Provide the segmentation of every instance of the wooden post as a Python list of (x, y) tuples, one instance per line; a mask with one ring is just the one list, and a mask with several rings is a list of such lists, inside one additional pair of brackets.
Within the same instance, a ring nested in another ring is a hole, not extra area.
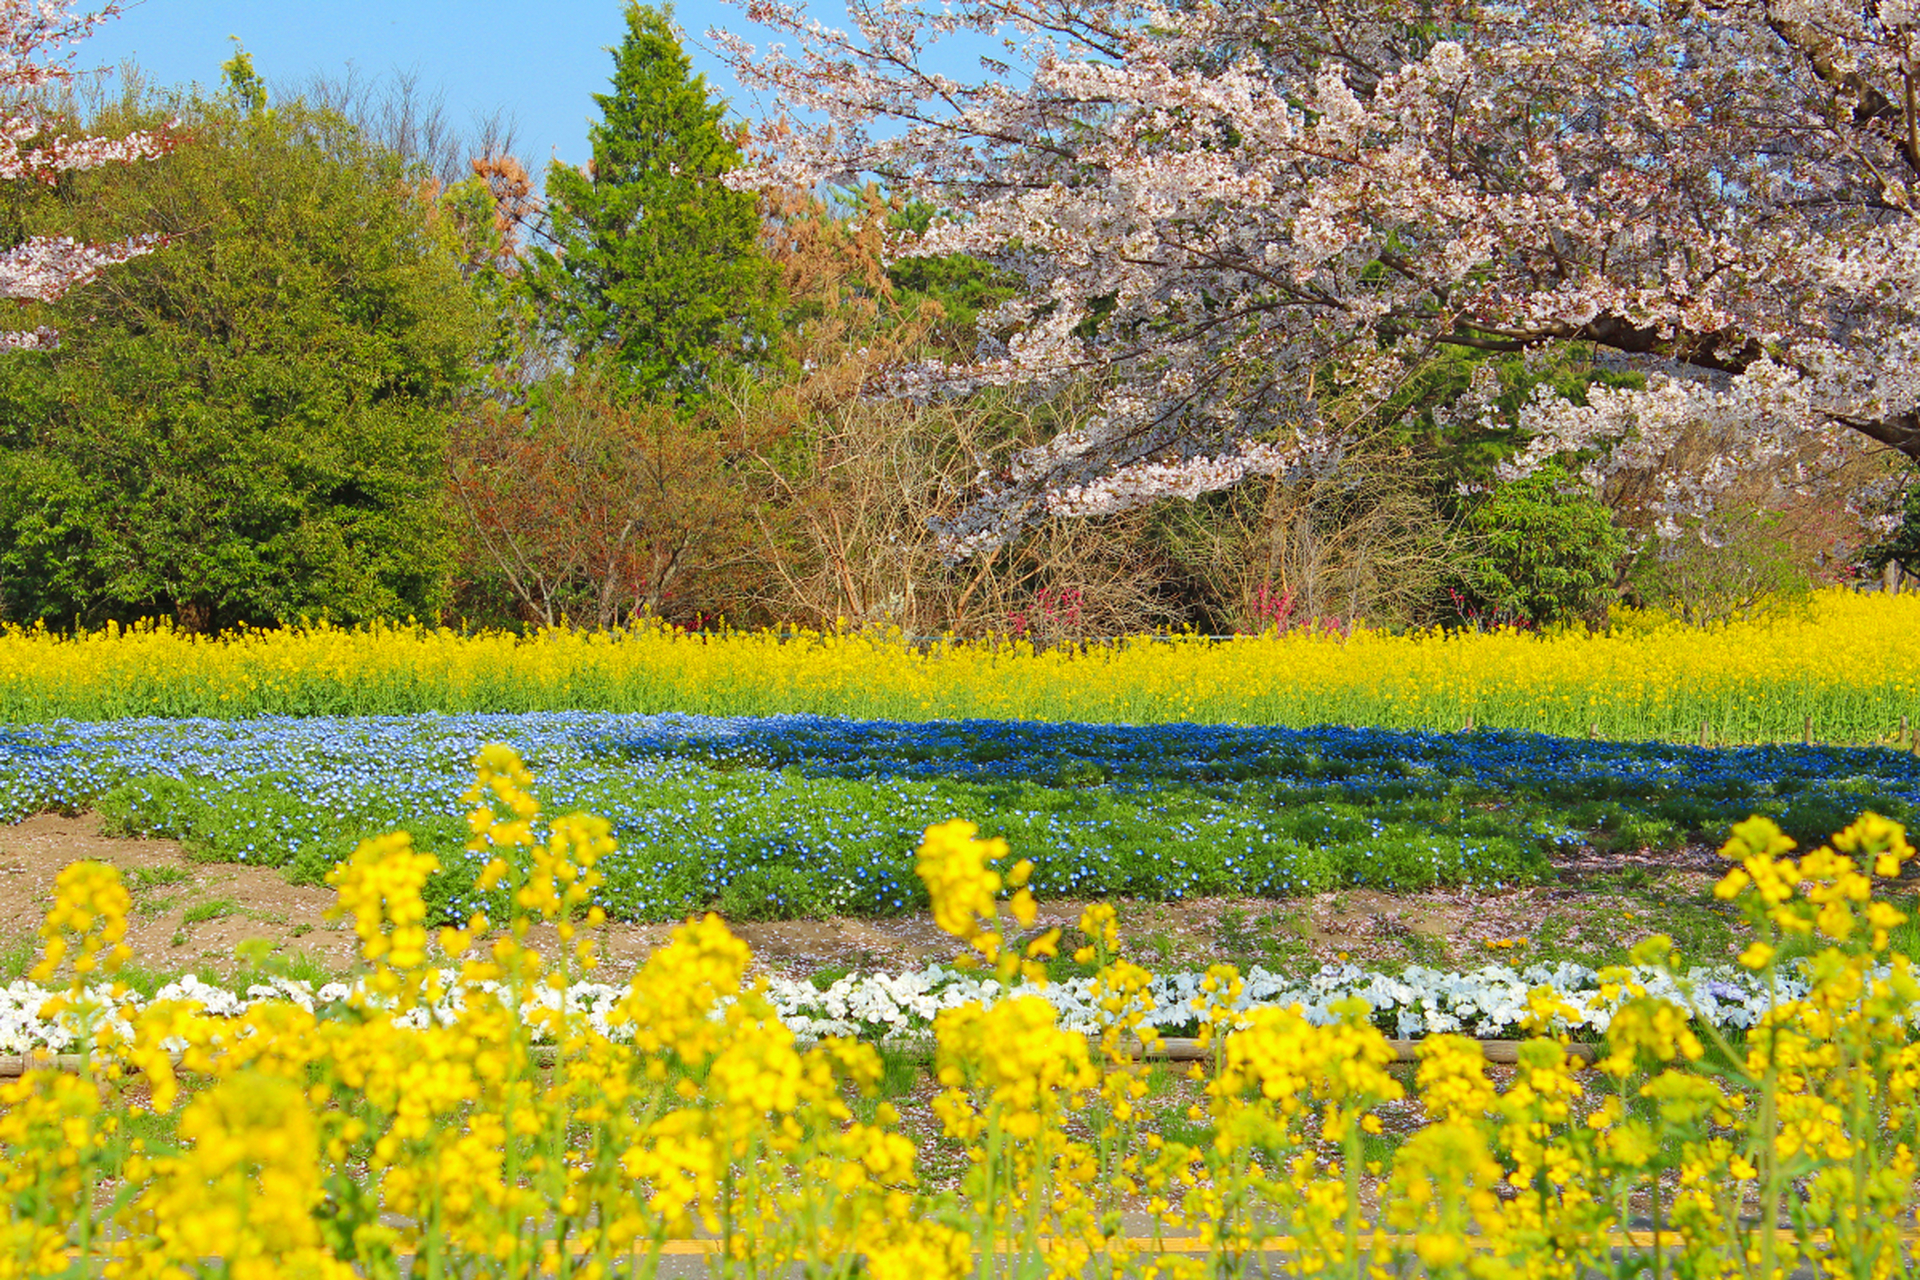
[(1811, 715), (1807, 715), (1804, 720), (1803, 733), (1803, 745), (1811, 746), (1813, 743), (1813, 724)]
[(1706, 748), (1709, 744), (1709, 737), (1710, 727), (1708, 721), (1703, 720), (1700, 727), (1699, 738), (1699, 747)]
[(1600, 737), (1597, 722), (1590, 722), (1588, 736), (1590, 741), (1597, 741)]
[(1472, 732), (1475, 727), (1475, 723), (1473, 715), (1470, 711), (1467, 716), (1464, 728), (1465, 732)]

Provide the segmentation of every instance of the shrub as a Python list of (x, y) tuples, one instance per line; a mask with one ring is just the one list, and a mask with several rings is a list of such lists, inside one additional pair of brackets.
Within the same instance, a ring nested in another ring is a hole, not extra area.
[(1678, 539), (1653, 541), (1637, 560), (1630, 575), (1633, 589), (1645, 604), (1697, 627), (1748, 620), (1786, 609), (1806, 607), (1812, 599), (1813, 584), (1800, 560), (1782, 514), (1750, 507), (1719, 513), (1710, 521), (1692, 521)]
[(0, 365), (0, 571), (7, 617), (64, 624), (173, 615), (189, 631), (312, 617), (351, 620), (430, 614), (445, 601), (450, 557), (438, 495), (448, 429), (484, 341), (483, 318), (461, 277), (457, 248), (397, 157), (371, 146), (346, 120), (295, 100), (247, 113), (225, 99), (185, 98), (151, 112), (108, 112), (98, 126), (121, 129), (176, 115), (189, 142), (152, 165), (103, 167), (37, 193), (17, 212), (29, 231), (96, 238), (159, 230), (169, 246), (45, 309), (45, 318), (67, 334), (60, 350), (19, 355)]
[(1526, 478), (1501, 485), (1467, 513), (1466, 524), (1475, 541), (1459, 567), (1470, 613), (1540, 626), (1603, 615), (1607, 604), (1616, 594), (1616, 570), (1626, 550), (1625, 535), (1614, 525), (1610, 510), (1558, 467), (1548, 467)]

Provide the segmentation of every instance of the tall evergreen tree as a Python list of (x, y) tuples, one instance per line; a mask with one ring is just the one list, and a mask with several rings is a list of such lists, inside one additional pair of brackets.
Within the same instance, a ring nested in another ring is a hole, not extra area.
[(591, 130), (592, 163), (587, 173), (555, 163), (546, 182), (552, 249), (536, 249), (526, 278), (552, 325), (583, 351), (610, 354), (628, 392), (695, 399), (717, 373), (774, 359), (778, 314), (775, 271), (758, 246), (760, 220), (755, 196), (727, 189), (719, 179), (742, 162), (734, 133), (724, 124), (725, 106), (691, 68), (669, 13), (636, 2), (627, 8), (627, 34), (617, 52), (611, 93), (595, 95), (604, 119)]

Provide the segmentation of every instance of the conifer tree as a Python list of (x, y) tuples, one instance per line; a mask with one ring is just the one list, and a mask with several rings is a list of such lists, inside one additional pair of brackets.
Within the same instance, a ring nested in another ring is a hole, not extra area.
[(586, 172), (555, 163), (547, 178), (551, 248), (535, 249), (528, 284), (550, 323), (582, 353), (609, 355), (628, 393), (693, 400), (723, 370), (772, 361), (778, 316), (775, 271), (758, 246), (760, 217), (754, 195), (725, 188), (720, 177), (742, 163), (736, 135), (724, 122), (725, 107), (692, 68), (667, 11), (630, 3), (626, 36), (617, 51), (611, 92), (595, 96), (604, 117), (591, 131), (592, 164)]

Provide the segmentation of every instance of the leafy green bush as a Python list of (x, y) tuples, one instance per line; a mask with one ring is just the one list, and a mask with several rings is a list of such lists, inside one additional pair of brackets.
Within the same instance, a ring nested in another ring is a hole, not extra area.
[(1610, 511), (1558, 466), (1549, 466), (1528, 477), (1499, 486), (1467, 514), (1466, 522), (1474, 541), (1460, 571), (1470, 611), (1479, 617), (1544, 625), (1601, 615), (1614, 595), (1617, 569), (1627, 547), (1624, 533), (1614, 525)]
[(447, 434), (482, 349), (485, 319), (462, 278), (459, 245), (408, 169), (337, 116), (291, 101), (250, 113), (229, 100), (185, 96), (137, 110), (116, 107), (94, 125), (107, 133), (176, 118), (183, 144), (152, 164), (103, 166), (47, 189), (18, 183), (4, 215), (17, 230), (103, 242), (152, 231), (168, 236), (167, 246), (28, 314), (63, 331), (59, 351), (16, 353), (0, 364), (0, 604), (13, 622), (96, 623), (171, 614), (189, 631), (312, 617), (347, 621), (430, 613), (446, 600), (451, 551), (440, 506)]

